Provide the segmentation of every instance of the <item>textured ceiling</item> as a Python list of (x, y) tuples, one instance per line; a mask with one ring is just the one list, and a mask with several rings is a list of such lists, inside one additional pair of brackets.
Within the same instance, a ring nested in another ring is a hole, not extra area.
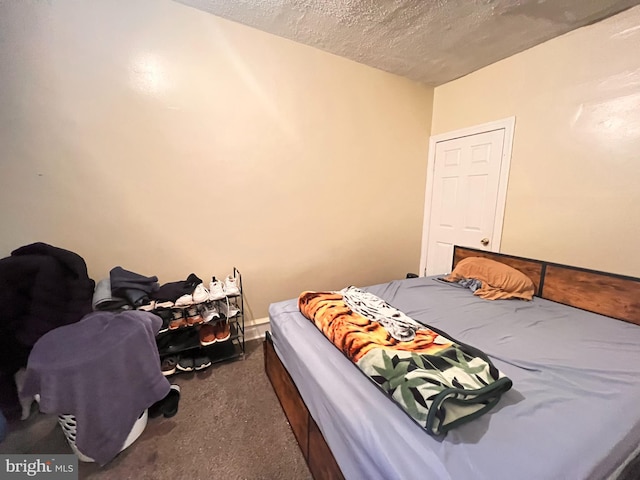
[(435, 86), (465, 75), (480, 68), (574, 29), (606, 18), (631, 6), (640, 4), (640, 0), (284, 0), (175, 0), (182, 3), (234, 21), (339, 55), (365, 64)]

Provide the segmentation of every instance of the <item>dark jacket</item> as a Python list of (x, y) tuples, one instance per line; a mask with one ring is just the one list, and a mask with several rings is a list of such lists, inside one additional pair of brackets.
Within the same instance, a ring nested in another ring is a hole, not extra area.
[(12, 415), (18, 407), (17, 394), (13, 376), (19, 368), (26, 366), (29, 353), (37, 340), (43, 335), (54, 328), (76, 322), (92, 310), (91, 302), (95, 284), (88, 276), (86, 265), (82, 257), (72, 252), (43, 243), (36, 243), (16, 249), (10, 256), (0, 260), (0, 408), (8, 415)]

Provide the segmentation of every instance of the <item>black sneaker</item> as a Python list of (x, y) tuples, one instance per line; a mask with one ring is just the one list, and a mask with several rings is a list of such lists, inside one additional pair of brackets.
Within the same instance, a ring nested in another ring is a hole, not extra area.
[(203, 370), (211, 366), (213, 364), (212, 363), (209, 357), (204, 355), (202, 356), (198, 356), (194, 358), (194, 369), (197, 371)]
[(163, 410), (163, 414), (165, 418), (170, 418), (176, 415), (178, 409), (180, 397), (180, 386), (171, 384), (170, 391), (164, 400)]
[(161, 309), (156, 309), (151, 312), (158, 316), (162, 319), (162, 327), (158, 330), (158, 334), (163, 333), (168, 331), (169, 324), (173, 319), (172, 309), (168, 309), (163, 308)]
[(191, 357), (181, 357), (176, 366), (177, 369), (184, 372), (192, 372), (194, 369), (194, 359)]
[(148, 416), (151, 418), (156, 418), (163, 414), (165, 418), (169, 418), (175, 416), (178, 410), (180, 395), (180, 387), (177, 385), (171, 385), (169, 393), (163, 398), (148, 408)]
[(175, 355), (189, 348), (199, 345), (199, 336), (197, 328), (189, 328), (156, 336), (156, 341), (159, 353), (162, 356)]

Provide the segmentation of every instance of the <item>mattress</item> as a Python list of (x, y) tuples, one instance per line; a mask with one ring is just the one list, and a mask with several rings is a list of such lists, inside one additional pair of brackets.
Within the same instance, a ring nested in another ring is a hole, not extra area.
[(471, 291), (444, 284), (431, 276), (397, 281), (365, 288), (415, 319), (444, 331), (457, 340), (475, 346), (488, 354), (496, 366), (513, 381), (513, 387), (489, 413), (449, 432), (444, 439), (431, 438), (369, 380), (298, 311), (296, 299), (270, 305), (271, 332), (276, 352), (293, 379), (347, 479), (530, 479), (575, 479), (608, 478), (634, 451), (640, 442), (640, 327), (538, 298), (530, 302), (515, 300), (487, 301), (474, 296)]

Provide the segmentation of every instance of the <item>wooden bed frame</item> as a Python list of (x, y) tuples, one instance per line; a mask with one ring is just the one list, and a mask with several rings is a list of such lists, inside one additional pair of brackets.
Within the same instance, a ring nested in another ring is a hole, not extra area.
[[(508, 265), (521, 271), (531, 278), (536, 287), (536, 296), (584, 310), (600, 314), (640, 325), (640, 278), (625, 276), (514, 256), (463, 247), (454, 246), (453, 267), (464, 258), (476, 256), (488, 258)], [(311, 473), (315, 480), (344, 478), (322, 434), (309, 412), (292, 379), (275, 352), (271, 337), (268, 332), (264, 344), (264, 358), (266, 374), (270, 380), (309, 467)]]

